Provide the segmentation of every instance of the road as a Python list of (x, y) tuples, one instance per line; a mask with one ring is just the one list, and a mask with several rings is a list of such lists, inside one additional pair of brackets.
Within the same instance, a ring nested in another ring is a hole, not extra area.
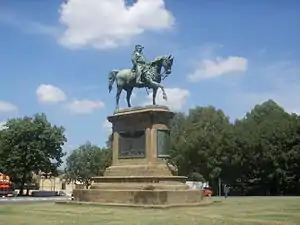
[(0, 198), (0, 205), (15, 204), (27, 204), (42, 203), (46, 203), (60, 201), (64, 201), (69, 200), (69, 197), (10, 197), (8, 198)]

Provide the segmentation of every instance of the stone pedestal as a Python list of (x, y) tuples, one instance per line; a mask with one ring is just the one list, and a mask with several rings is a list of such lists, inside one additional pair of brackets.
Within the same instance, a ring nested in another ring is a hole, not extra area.
[(105, 172), (104, 177), (93, 177), (94, 182), (89, 190), (74, 190), (73, 194), (75, 201), (94, 202), (105, 204), (138, 205), (194, 205), (200, 203), (203, 198), (202, 191), (196, 190), (190, 190), (185, 183), (187, 177), (179, 176), (173, 176), (165, 160), (169, 157), (168, 153), (170, 141), (169, 142), (170, 134), (168, 123), (174, 115), (167, 107), (161, 106), (145, 106), (147, 107), (132, 108), (119, 111), (107, 119), (112, 123), (113, 131), (113, 160), (112, 165)]

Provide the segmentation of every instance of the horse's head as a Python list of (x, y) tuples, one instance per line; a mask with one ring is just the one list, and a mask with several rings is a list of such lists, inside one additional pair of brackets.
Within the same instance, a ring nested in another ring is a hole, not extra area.
[(173, 60), (174, 59), (172, 55), (170, 53), (170, 55), (162, 57), (163, 61), (162, 60), (162, 65), (164, 69), (166, 74), (169, 75), (167, 74), (171, 74), (172, 70)]
[(157, 81), (157, 79), (160, 80), (162, 76), (161, 69), (164, 68), (164, 72), (165, 76), (164, 75), (163, 79), (167, 77), (167, 75), (171, 74), (172, 70), (173, 60), (173, 56), (171, 55), (164, 55), (166, 56), (161, 56), (157, 57), (151, 62), (150, 67), (154, 68), (155, 71), (153, 75), (155, 75), (156, 78), (153, 79)]

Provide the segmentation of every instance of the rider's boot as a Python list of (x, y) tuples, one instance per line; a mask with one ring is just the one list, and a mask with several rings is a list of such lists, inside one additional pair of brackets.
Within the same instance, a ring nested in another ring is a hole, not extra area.
[(144, 84), (141, 82), (140, 76), (137, 76), (136, 80), (136, 84), (140, 85)]

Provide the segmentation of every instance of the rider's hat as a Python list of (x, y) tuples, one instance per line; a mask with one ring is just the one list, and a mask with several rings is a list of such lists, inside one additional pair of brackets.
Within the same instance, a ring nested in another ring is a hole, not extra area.
[(139, 49), (137, 48), (143, 49), (144, 47), (142, 45), (138, 44), (136, 46), (135, 44), (135, 49)]

